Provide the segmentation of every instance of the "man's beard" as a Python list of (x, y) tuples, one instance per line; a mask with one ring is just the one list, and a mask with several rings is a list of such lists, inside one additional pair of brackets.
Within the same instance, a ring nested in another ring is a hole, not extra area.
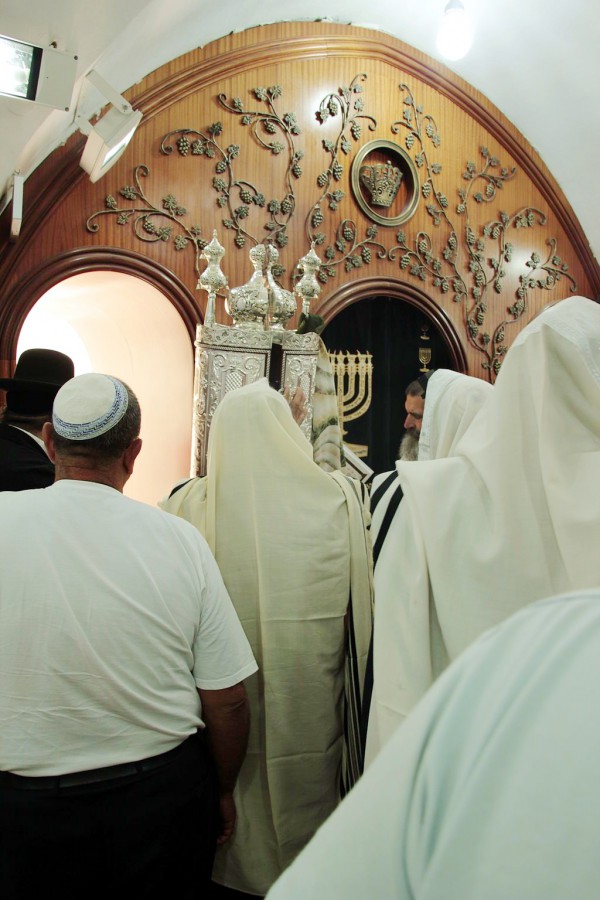
[(403, 461), (415, 461), (418, 459), (419, 439), (419, 435), (415, 433), (406, 432), (403, 437), (399, 449), (399, 459)]

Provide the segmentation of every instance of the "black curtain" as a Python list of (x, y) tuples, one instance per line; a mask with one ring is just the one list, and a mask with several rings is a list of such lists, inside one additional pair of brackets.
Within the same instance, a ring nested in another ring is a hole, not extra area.
[[(431, 320), (413, 305), (394, 298), (376, 297), (356, 302), (339, 313), (324, 329), (322, 336), (329, 351), (370, 352), (373, 357), (372, 403), (364, 416), (347, 424), (346, 443), (368, 445), (369, 451), (365, 460), (376, 473), (392, 469), (398, 456), (398, 448), (403, 434), (405, 387), (420, 375), (419, 347), (430, 346), (432, 353), (428, 368), (451, 368), (449, 352), (440, 334)], [(428, 341), (421, 340), (424, 326), (429, 337)]]

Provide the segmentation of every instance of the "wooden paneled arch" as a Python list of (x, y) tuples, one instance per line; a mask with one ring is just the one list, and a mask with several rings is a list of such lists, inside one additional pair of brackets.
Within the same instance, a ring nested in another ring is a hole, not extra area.
[(166, 267), (135, 252), (112, 248), (103, 247), (99, 248), (79, 248), (42, 262), (28, 274), (15, 288), (13, 301), (5, 306), (0, 314), (0, 356), (4, 365), (3, 375), (11, 375), (14, 367), (18, 337), (24, 321), (35, 304), (48, 290), (67, 278), (86, 273), (104, 271), (116, 272), (137, 277), (152, 285), (171, 302), (181, 316), (193, 344), (195, 337), (196, 327), (201, 321), (195, 299), (186, 286)]
[(468, 373), (468, 365), (466, 353), (454, 326), (442, 308), (425, 293), (412, 284), (393, 278), (366, 278), (343, 286), (328, 296), (319, 309), (319, 313), (327, 324), (344, 309), (355, 303), (366, 299), (384, 296), (408, 303), (422, 311), (440, 333), (448, 349), (454, 371)]
[[(418, 306), (442, 334), (457, 369), (493, 379), (512, 340), (543, 305), (576, 292), (593, 298), (600, 292), (600, 271), (572, 209), (546, 165), (512, 123), (482, 95), (440, 63), (388, 35), (362, 27), (325, 22), (286, 22), (232, 33), (165, 64), (125, 92), (145, 116), (126, 152), (100, 182), (92, 184), (78, 165), (85, 139), (78, 131), (53, 151), (25, 182), (23, 226), (18, 241), (9, 242), (10, 208), (0, 218), (0, 373), (11, 374), (18, 334), (28, 311), (45, 291), (69, 275), (101, 269), (126, 272), (152, 283), (177, 307), (192, 341), (206, 303), (206, 294), (195, 290), (202, 267), (201, 244), (216, 231), (226, 251), (223, 268), (231, 287), (245, 284), (252, 272), (247, 250), (266, 239), (279, 245), (282, 287), (292, 288), (297, 261), (306, 254), (314, 238), (323, 265), (319, 273), (322, 291), (312, 310), (327, 319), (362, 297), (390, 296)], [(400, 146), (419, 168), (420, 199), (415, 212), (400, 230), (371, 217), (357, 201), (351, 168), (367, 141)], [(220, 302), (216, 320), (227, 321)]]

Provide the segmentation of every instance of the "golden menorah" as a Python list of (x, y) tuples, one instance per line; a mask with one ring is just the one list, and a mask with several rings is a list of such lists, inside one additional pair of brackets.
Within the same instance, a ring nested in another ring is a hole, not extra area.
[(429, 370), (428, 366), (431, 361), (432, 351), (430, 347), (419, 347), (418, 355), (419, 357), (419, 361), (422, 365), (420, 371), (423, 373), (427, 373)]
[[(346, 351), (332, 351), (329, 357), (336, 385), (339, 422), (342, 438), (346, 435), (345, 424), (359, 418), (366, 413), (370, 406), (372, 397), (372, 354), (368, 352), (350, 353)], [(354, 444), (346, 444), (358, 457), (366, 457), (368, 453), (368, 445)]]

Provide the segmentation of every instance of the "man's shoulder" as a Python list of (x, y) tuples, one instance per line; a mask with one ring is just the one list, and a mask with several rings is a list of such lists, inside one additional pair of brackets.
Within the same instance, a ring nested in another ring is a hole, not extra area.
[(183, 509), (191, 503), (193, 504), (202, 502), (206, 497), (206, 487), (207, 481), (206, 477), (193, 477), (178, 482), (172, 489), (167, 497), (160, 501), (159, 505), (161, 509), (185, 518)]
[(25, 455), (29, 457), (44, 459), (51, 465), (44, 450), (33, 436), (25, 431), (9, 425), (0, 424), (0, 453), (4, 458), (9, 457), (20, 459)]
[(32, 436), (16, 428), (5, 425), (0, 425), (0, 491), (7, 492), (18, 492), (29, 489), (48, 487), (54, 480), (54, 467), (43, 450)]

